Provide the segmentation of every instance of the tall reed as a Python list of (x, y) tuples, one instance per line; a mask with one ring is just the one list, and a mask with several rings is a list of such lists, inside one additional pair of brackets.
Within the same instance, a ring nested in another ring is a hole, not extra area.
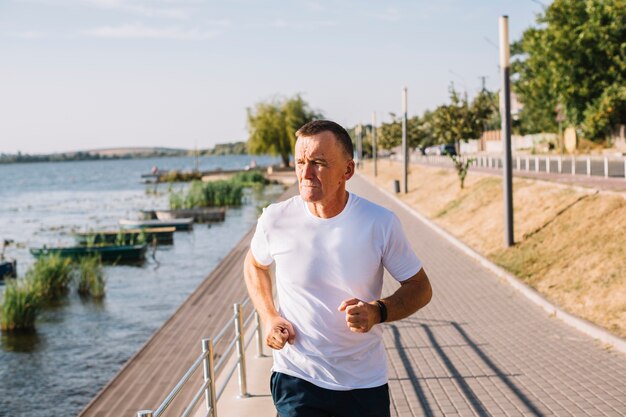
[(75, 278), (77, 285), (77, 291), (82, 296), (90, 296), (97, 299), (105, 297), (105, 281), (103, 271), (102, 262), (99, 256), (81, 258), (75, 269)]
[(26, 272), (26, 279), (31, 281), (34, 289), (43, 301), (53, 301), (58, 299), (67, 294), (72, 277), (72, 263), (70, 259), (64, 259), (57, 255), (48, 255), (38, 259), (31, 268)]
[(23, 281), (19, 282), (13, 279), (7, 281), (0, 310), (0, 330), (7, 331), (34, 330), (36, 319), (41, 310), (42, 301), (36, 290), (30, 281)]
[(243, 185), (237, 182), (221, 180), (206, 183), (199, 181), (193, 181), (186, 193), (182, 192), (170, 194), (170, 209), (182, 209), (200, 207), (209, 207), (238, 206), (242, 204), (243, 194)]

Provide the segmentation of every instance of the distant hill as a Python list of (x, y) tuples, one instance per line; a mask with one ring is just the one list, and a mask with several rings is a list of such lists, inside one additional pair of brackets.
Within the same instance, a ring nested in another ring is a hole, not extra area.
[(222, 155), (245, 154), (247, 151), (245, 142), (235, 142), (224, 144), (217, 144), (214, 148), (193, 150), (178, 148), (154, 147), (121, 147), (86, 150), (48, 154), (38, 154), (34, 155), (18, 153), (16, 154), (0, 154), (0, 163), (43, 162), (54, 162), (84, 160), (129, 159), (136, 158), (159, 157), (182, 156), (190, 156), (195, 154), (202, 155)]
[[(142, 156), (165, 155), (175, 155), (186, 154), (190, 151), (180, 148), (150, 147), (119, 147), (117, 148), (108, 148), (83, 151), (81, 153), (87, 153), (91, 155), (98, 155), (107, 157), (116, 156)], [(70, 152), (69, 155), (78, 153), (80, 152)]]

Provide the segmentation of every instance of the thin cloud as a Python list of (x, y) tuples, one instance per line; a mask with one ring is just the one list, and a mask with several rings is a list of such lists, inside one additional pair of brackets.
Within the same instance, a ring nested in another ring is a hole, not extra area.
[(387, 8), (381, 12), (374, 15), (375, 18), (386, 21), (395, 22), (401, 20), (402, 16), (399, 10), (395, 8)]
[(167, 28), (157, 28), (133, 24), (116, 26), (105, 26), (91, 29), (83, 33), (89, 36), (106, 39), (159, 39), (182, 40), (206, 40), (214, 38), (218, 33), (215, 31), (210, 31), (194, 29), (183, 29), (175, 27)]
[[(191, 15), (189, 8), (182, 8), (180, 7), (174, 8), (167, 6), (165, 7), (157, 2), (148, 2), (121, 0), (86, 0), (87, 4), (103, 9), (123, 11), (148, 17), (158, 17), (178, 19), (187, 19)], [(177, 5), (180, 6), (184, 6), (183, 1)]]
[(277, 19), (273, 21), (272, 26), (278, 28), (301, 29), (318, 29), (320, 28), (337, 26), (339, 22), (331, 20), (325, 20), (304, 22), (300, 21), (287, 21), (283, 19)]
[(16, 32), (9, 32), (8, 35), (12, 37), (24, 39), (41, 39), (46, 37), (46, 36), (43, 32), (35, 31), (20, 31)]

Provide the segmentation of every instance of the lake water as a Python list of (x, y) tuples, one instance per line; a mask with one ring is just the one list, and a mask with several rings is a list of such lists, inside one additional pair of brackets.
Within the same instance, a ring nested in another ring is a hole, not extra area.
[[(283, 186), (268, 186), (261, 192), (246, 193), (247, 204), (239, 208), (228, 209), (225, 222), (209, 226), (197, 224), (192, 232), (176, 232), (173, 246), (162, 246), (141, 266), (105, 266), (107, 285), (106, 297), (100, 302), (85, 301), (76, 295), (75, 288), (59, 305), (45, 309), (38, 321), (36, 333), (16, 335), (0, 333), (0, 416), (75, 416), (176, 309), (255, 223), (257, 216), (257, 205), (275, 199), (283, 190)], [(194, 164), (191, 158), (156, 158), (148, 159), (0, 165), (0, 239), (10, 239), (15, 242), (5, 251), (7, 256), (17, 259), (19, 276), (22, 277), (34, 260), (28, 251), (29, 247), (73, 243), (72, 232), (115, 227), (119, 218), (136, 218), (140, 209), (167, 208), (167, 184), (146, 185), (141, 182), (140, 174), (149, 172), (153, 165), (163, 169), (192, 169)], [(244, 168), (252, 160), (249, 156), (200, 157), (199, 170)], [(259, 165), (277, 164), (279, 160), (269, 157), (253, 157)], [(174, 184), (176, 190), (184, 184)]]

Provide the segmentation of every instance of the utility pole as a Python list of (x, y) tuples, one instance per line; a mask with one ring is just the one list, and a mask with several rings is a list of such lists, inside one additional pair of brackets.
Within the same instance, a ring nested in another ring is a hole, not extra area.
[(505, 220), (504, 224), (505, 228), (505, 246), (510, 247), (514, 245), (513, 199), (512, 172), (511, 138), (510, 85), (510, 76), (509, 71), (510, 59), (508, 25), (508, 16), (500, 16), (499, 22), (500, 42), (501, 95), (502, 96), (501, 105), (501, 123), (503, 147), (503, 183)]
[(479, 78), (481, 81), (481, 86), (482, 84), (481, 91), (486, 91), (486, 79), (489, 77), (485, 76), (480, 76)]
[(376, 178), (377, 174), (377, 149), (376, 128), (376, 114), (374, 111), (372, 114), (372, 152), (374, 168), (374, 175)]
[(402, 124), (402, 137), (403, 159), (403, 163), (404, 193), (407, 194), (408, 192), (408, 168), (409, 160), (408, 162), (409, 154), (408, 150), (407, 133), (407, 88), (404, 86), (402, 94), (402, 109), (403, 113)]
[(357, 145), (357, 149), (358, 161), (357, 165), (360, 167), (362, 166), (363, 153), (362, 146), (362, 127), (360, 123), (356, 126)]

